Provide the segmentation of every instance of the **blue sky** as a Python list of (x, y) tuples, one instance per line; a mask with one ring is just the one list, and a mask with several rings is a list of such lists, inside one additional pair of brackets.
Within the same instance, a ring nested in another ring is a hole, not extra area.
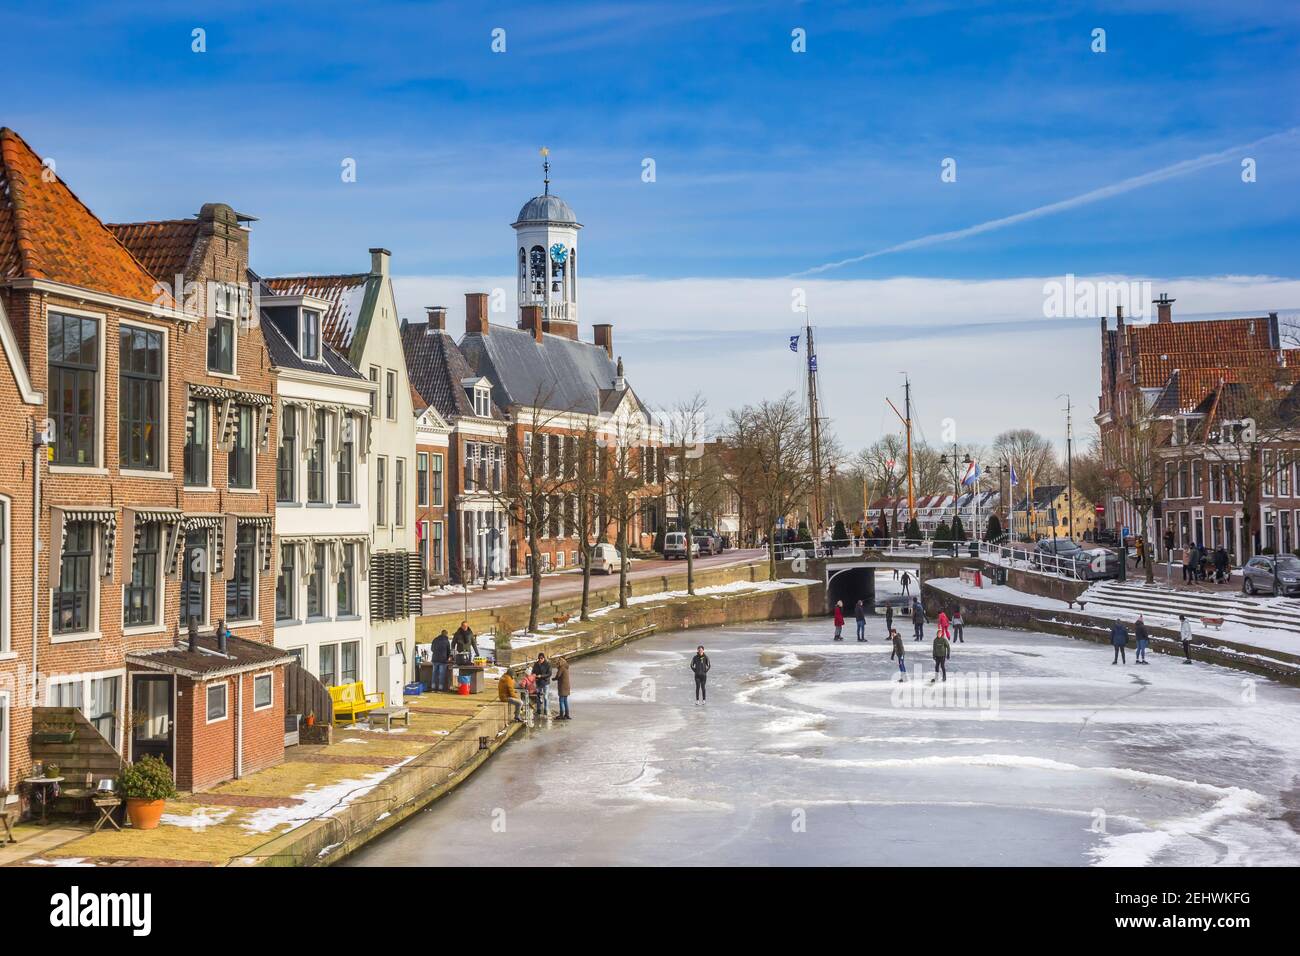
[[(658, 330), (652, 302), (620, 302), (618, 280), (629, 277), (672, 284), (708, 279), (714, 299), (668, 294), (674, 328), (719, 332), (738, 350), (791, 323), (788, 286), (774, 282), (806, 269), (1043, 206), (1178, 163), (1274, 136), (1251, 150), (1259, 180), (1242, 184), (1236, 157), (1095, 202), (963, 239), (880, 256), (818, 274), (818, 282), (838, 284), (815, 320), (854, 341), (874, 326), (884, 341), (925, 325), (890, 368), (919, 353), (915, 374), (936, 398), (962, 366), (961, 323), (1043, 320), (1017, 304), (949, 322), (919, 322), (876, 284), (913, 277), (934, 318), (949, 313), (965, 282), (985, 301), (998, 282), (1073, 274), (1152, 278), (1179, 295), (1178, 280), (1249, 276), (1295, 278), (1300, 232), (1300, 135), (1279, 135), (1300, 125), (1300, 7), (1256, 0), (1140, 0), (1124, 3), (993, 3), (935, 0), (896, 4), (759, 2), (346, 4), (172, 3), (14, 5), (0, 41), (13, 80), (0, 123), (17, 128), (105, 220), (182, 217), (217, 199), (255, 216), (254, 266), (264, 273), (358, 271), (371, 244), (388, 246), (413, 295), (438, 292), (455, 307), (465, 282), (502, 276), (510, 269), (509, 221), (540, 184), (538, 146), (552, 148), (554, 190), (572, 203), (582, 221), (586, 277), (607, 282), (600, 302), (627, 342), (643, 345), (642, 367), (659, 377), (685, 350)], [(850, 445), (875, 437), (877, 395), (863, 418), (853, 391), (828, 384)], [(1292, 309), (1291, 284), (1263, 282), (1214, 310)], [(1096, 349), (1093, 325), (1061, 325), (1060, 339), (1038, 328), (1043, 349)], [(1095, 401), (1095, 359), (1066, 384)], [(968, 410), (976, 437), (1016, 423)], [(728, 298), (753, 302), (753, 319), (721, 319)], [(762, 366), (760, 381), (785, 383), (785, 365)], [(206, 29), (207, 53), (191, 53), (191, 29)], [(791, 52), (791, 29), (807, 30), (807, 53)], [(940, 162), (956, 159), (957, 182), (940, 182)], [(340, 162), (356, 159), (357, 183), (341, 182)], [(506, 53), (491, 52), (492, 29), (506, 30)], [(843, 307), (845, 289), (861, 289), (863, 308)], [(1106, 30), (1106, 53), (1091, 52), (1093, 29)], [(655, 159), (656, 182), (642, 182), (642, 159)], [(1184, 293), (1179, 301), (1192, 312), (1212, 310)], [(749, 400), (764, 391), (751, 385), (727, 392)], [(401, 303), (416, 318), (423, 301)]]

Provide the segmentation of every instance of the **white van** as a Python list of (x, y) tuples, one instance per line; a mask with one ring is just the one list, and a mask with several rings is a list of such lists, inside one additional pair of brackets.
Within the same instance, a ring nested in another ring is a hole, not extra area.
[(621, 571), (622, 562), (620, 553), (614, 545), (607, 543), (598, 543), (592, 547), (591, 556), (591, 569), (593, 573), (602, 572), (608, 575)]
[[(686, 546), (687, 535), (680, 531), (666, 533), (664, 544), (664, 559), (678, 558), (684, 560), (686, 556)], [(698, 540), (692, 540), (690, 545), (692, 556), (698, 556), (700, 549)]]

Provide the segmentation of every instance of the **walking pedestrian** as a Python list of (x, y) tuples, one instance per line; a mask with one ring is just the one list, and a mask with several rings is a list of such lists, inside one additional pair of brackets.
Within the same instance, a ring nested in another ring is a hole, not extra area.
[(1112, 626), (1111, 633), (1111, 642), (1114, 648), (1114, 655), (1113, 664), (1117, 664), (1122, 661), (1126, 664), (1125, 652), (1128, 636), (1127, 630), (1124, 624), (1117, 619)]
[(936, 682), (942, 672), (943, 681), (946, 682), (946, 663), (951, 653), (951, 646), (949, 640), (941, 634), (937, 634), (933, 642), (932, 651), (935, 663), (935, 675), (931, 682)]
[(1194, 549), (1188, 548), (1185, 554), (1182, 570), (1183, 583), (1188, 583), (1192, 581), (1193, 577), (1193, 559)]
[(911, 577), (908, 571), (903, 571), (901, 576), (902, 596), (908, 596)]
[(1190, 649), (1193, 638), (1191, 624), (1184, 614), (1179, 614), (1180, 628), (1180, 637), (1185, 656), (1184, 664), (1191, 664), (1193, 662), (1190, 656)]
[(900, 673), (899, 682), (903, 681), (906, 677), (905, 656), (905, 646), (900, 634), (897, 630), (891, 630), (890, 637), (892, 643), (891, 660), (897, 659)]
[(925, 617), (923, 609), (918, 604), (913, 607), (912, 616), (915, 641), (921, 641), (924, 636), (924, 631)]
[(885, 614), (887, 634), (892, 633), (893, 629), (892, 625), (894, 614), (892, 605), (886, 605), (886, 614)]
[(1142, 565), (1144, 560), (1145, 550), (1144, 540), (1139, 536), (1136, 540), (1134, 566), (1136, 568)]
[(865, 606), (863, 600), (857, 600), (854, 610), (857, 632), (857, 640), (860, 642), (866, 642), (865, 633), (866, 622), (865, 615)]
[(1228, 577), (1229, 557), (1225, 548), (1221, 546), (1214, 551), (1214, 562), (1216, 580), (1220, 583), (1226, 581)]
[(531, 671), (537, 682), (537, 689), (540, 712), (549, 715), (549, 706), (548, 693), (552, 672), (551, 666), (544, 653), (539, 653), (536, 660), (532, 666)]
[(946, 638), (950, 638), (949, 625), (949, 618), (945, 611), (941, 609), (937, 618), (937, 635)]
[(556, 682), (559, 706), (558, 720), (571, 720), (569, 705), (569, 699), (571, 687), (569, 662), (563, 657), (554, 659), (554, 674)]
[(432, 643), (431, 650), (432, 674), (433, 691), (445, 691), (449, 689), (450, 666), (451, 656), (451, 642), (445, 627)]
[(842, 641), (842, 628), (844, 624), (844, 616), (843, 612), (842, 601), (837, 601), (835, 606), (833, 615), (835, 631), (834, 636), (835, 641)]
[(696, 654), (691, 659), (690, 666), (694, 675), (695, 687), (695, 697), (696, 703), (707, 702), (706, 684), (707, 676), (711, 664), (703, 645), (698, 645)]
[(1137, 648), (1135, 658), (1136, 663), (1141, 664), (1147, 664), (1146, 653), (1149, 641), (1148, 629), (1141, 614), (1136, 620), (1134, 630)]
[(958, 607), (952, 619), (953, 637), (953, 642), (959, 642), (964, 643), (964, 623), (960, 607)]

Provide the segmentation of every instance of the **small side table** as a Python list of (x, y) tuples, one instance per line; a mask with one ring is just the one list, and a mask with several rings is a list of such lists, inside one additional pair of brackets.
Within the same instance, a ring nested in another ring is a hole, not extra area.
[(39, 795), (41, 806), (41, 815), (38, 825), (45, 826), (49, 825), (48, 812), (49, 803), (53, 800), (56, 787), (65, 780), (64, 776), (56, 777), (33, 777), (24, 779), (23, 783), (30, 785), (35, 793)]

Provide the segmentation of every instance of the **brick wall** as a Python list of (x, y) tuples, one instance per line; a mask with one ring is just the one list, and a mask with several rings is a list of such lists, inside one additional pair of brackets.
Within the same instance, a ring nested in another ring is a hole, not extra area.
[[(247, 774), (282, 762), (284, 756), (283, 737), (284, 704), (282, 666), (272, 671), (273, 697), (272, 706), (262, 710), (253, 709), (253, 682), (256, 672), (228, 676), (209, 682), (181, 681), (181, 692), (177, 701), (177, 787), (183, 790), (202, 791), (236, 776), (236, 732), (240, 725), (238, 715), (242, 712), (242, 774)], [(207, 689), (209, 684), (227, 683), (227, 718), (210, 723), (207, 720)], [(242, 707), (239, 699), (242, 686)]]

